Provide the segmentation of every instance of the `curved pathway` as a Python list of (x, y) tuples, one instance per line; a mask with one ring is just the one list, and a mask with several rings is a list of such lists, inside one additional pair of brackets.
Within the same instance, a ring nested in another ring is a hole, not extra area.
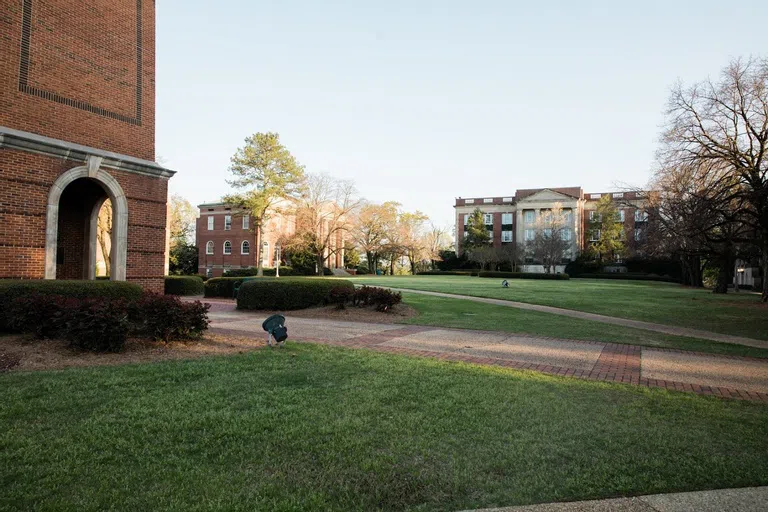
[(400, 288), (385, 287), (395, 291), (427, 295), (446, 298), (458, 299), (547, 313), (610, 324), (658, 332), (672, 335), (690, 337), (728, 343), (768, 349), (768, 341), (695, 329), (622, 318), (543, 305), (482, 297)]
[[(369, 323), (298, 317), (287, 313), (286, 317), (290, 340), (294, 340), (407, 355), (530, 370), (567, 377), (629, 384), (758, 401), (768, 403), (768, 360), (735, 356), (724, 356), (670, 349), (660, 349), (624, 344), (560, 339), (495, 332), (396, 324)], [(211, 300), (211, 333), (267, 339), (260, 325), (265, 315), (237, 310), (233, 301)]]

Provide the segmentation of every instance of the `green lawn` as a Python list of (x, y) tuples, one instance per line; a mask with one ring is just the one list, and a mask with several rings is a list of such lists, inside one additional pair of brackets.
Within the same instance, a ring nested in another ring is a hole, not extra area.
[(310, 345), (289, 344), (284, 350), (263, 350), (235, 356), (39, 373), (0, 374), (0, 508), (4, 510), (205, 510), (446, 510), (627, 495), (768, 484), (768, 407), (760, 404), (476, 366)]
[(354, 283), (406, 288), (511, 300), (552, 306), (613, 316), (687, 327), (768, 340), (768, 306), (759, 302), (759, 295), (751, 292), (731, 293), (716, 296), (707, 290), (686, 288), (675, 284), (639, 281), (574, 279), (567, 281), (556, 281), (511, 279), (509, 288), (501, 288), (499, 279), (457, 276), (406, 276), (384, 277), (364, 276), (355, 279)]
[(568, 339), (610, 342), (722, 354), (768, 358), (768, 349), (764, 349), (700, 339), (669, 335), (656, 332), (613, 325), (544, 313), (475, 302), (468, 300), (446, 298), (403, 292), (403, 299), (406, 304), (416, 309), (420, 313), (416, 317), (407, 319), (403, 323), (444, 327), (501, 331), (507, 332)]

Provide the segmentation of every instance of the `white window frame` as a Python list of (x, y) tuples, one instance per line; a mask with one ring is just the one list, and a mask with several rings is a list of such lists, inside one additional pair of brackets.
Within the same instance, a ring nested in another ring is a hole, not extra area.
[(489, 213), (484, 213), (483, 216), (484, 224), (487, 225), (493, 225), (493, 214)]
[[(231, 255), (232, 253), (232, 246), (231, 241), (227, 240), (223, 242), (223, 254), (226, 255)], [(227, 251), (227, 248), (229, 248), (229, 251)]]
[(535, 238), (535, 230), (533, 229), (525, 229), (524, 232), (524, 237), (525, 241), (533, 241)]
[(270, 245), (268, 241), (263, 241), (262, 246), (262, 265), (264, 266), (268, 265), (269, 259), (269, 249)]
[(215, 220), (214, 216), (210, 215), (207, 218), (207, 222), (208, 230), (214, 230), (215, 226)]
[(215, 250), (215, 245), (213, 241), (208, 241), (206, 244), (206, 255), (213, 255)]
[(206, 277), (211, 278), (213, 275), (213, 268), (211, 267), (206, 267), (205, 273), (206, 271)]
[(474, 204), (474, 199), (465, 199), (465, 204)]
[(617, 210), (618, 219), (616, 220), (619, 222), (625, 222), (625, 213), (623, 209), (619, 209), (621, 210)]
[(624, 193), (622, 192), (615, 192), (617, 193), (612, 193), (612, 197), (621, 199), (624, 197)]
[(463, 225), (466, 226), (468, 225), (468, 220), (470, 215), (468, 214), (464, 214), (464, 221)]
[(591, 230), (590, 235), (590, 242), (596, 242), (600, 240), (601, 230), (599, 229), (594, 229), (596, 230)]
[[(241, 243), (241, 255), (249, 255), (250, 253), (250, 242), (247, 240), (243, 240)], [(243, 249), (247, 246), (247, 251)]]
[(644, 222), (648, 220), (648, 213), (642, 210), (639, 209), (634, 211), (634, 218), (635, 222)]
[(484, 198), (483, 201), (486, 204), (493, 203), (493, 198)]
[(249, 215), (243, 215), (242, 220), (242, 229), (244, 230), (248, 230), (249, 228)]
[(535, 210), (526, 210), (524, 213), (524, 219), (526, 224), (531, 224), (535, 222), (535, 217), (536, 213)]
[(511, 197), (503, 197), (502, 200), (502, 202), (512, 202), (513, 200), (513, 198)]
[(571, 229), (572, 228), (566, 227), (562, 229), (561, 234), (561, 239), (564, 241), (571, 241), (572, 238)]
[(230, 215), (225, 215), (224, 218), (224, 230), (231, 230), (232, 220), (232, 216)]
[(501, 218), (501, 224), (504, 225), (512, 225), (513, 223), (514, 215), (511, 213), (502, 213)]
[(642, 237), (642, 229), (640, 228), (635, 228), (634, 233), (634, 240), (636, 241), (640, 241)]
[(600, 199), (602, 195), (603, 194), (597, 193), (599, 194), (590, 194), (590, 199)]
[(505, 243), (508, 242), (512, 242), (513, 240), (513, 231), (502, 231), (501, 234), (501, 242)]

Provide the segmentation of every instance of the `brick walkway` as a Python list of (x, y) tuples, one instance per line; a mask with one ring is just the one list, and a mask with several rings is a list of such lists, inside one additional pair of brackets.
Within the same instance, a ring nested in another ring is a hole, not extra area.
[[(768, 403), (768, 360), (736, 356), (724, 356), (670, 349), (660, 349), (624, 344), (556, 339), (497, 332), (478, 331), (421, 326), (409, 326), (298, 318), (287, 315), (289, 339), (342, 347), (373, 350), (379, 352), (535, 371), (548, 374), (596, 381), (613, 382)], [(211, 301), (211, 332), (267, 339), (260, 325), (263, 319), (256, 314), (235, 311), (233, 301)]]

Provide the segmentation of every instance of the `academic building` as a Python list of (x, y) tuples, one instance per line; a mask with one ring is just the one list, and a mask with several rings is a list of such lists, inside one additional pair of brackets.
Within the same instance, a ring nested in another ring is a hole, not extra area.
[(168, 180), (174, 173), (155, 162), (155, 1), (145, 0), (0, 0), (0, 201), (0, 278), (57, 279), (94, 279), (97, 255), (96, 226), (98, 212), (108, 198), (112, 209), (110, 279), (134, 281), (151, 290), (162, 292), (168, 249), (166, 222)]
[[(211, 277), (220, 277), (229, 269), (250, 268), (257, 266), (257, 232), (251, 216), (237, 207), (225, 203), (199, 204), (199, 215), (196, 225), (196, 244), (198, 248), (199, 274)], [(296, 216), (288, 212), (291, 206), (283, 204), (282, 212), (277, 210), (268, 215), (268, 219), (263, 227), (262, 252), (262, 267), (274, 267), (279, 260), (283, 266), (287, 255), (283, 253), (282, 243), (296, 232)], [(344, 242), (340, 233), (334, 240), (333, 247), (326, 251), (325, 266), (333, 270), (343, 268), (344, 254)]]
[[(509, 243), (516, 243), (521, 246), (534, 239), (536, 226), (541, 215), (549, 211), (559, 204), (566, 216), (566, 225), (562, 232), (563, 239), (570, 242), (570, 249), (566, 252), (564, 260), (572, 260), (586, 248), (591, 238), (596, 238), (597, 234), (589, 232), (589, 224), (595, 213), (597, 203), (603, 196), (609, 196), (617, 205), (619, 220), (624, 226), (624, 239), (630, 252), (634, 251), (644, 237), (648, 216), (644, 209), (644, 200), (638, 192), (584, 193), (581, 187), (527, 189), (517, 190), (514, 195), (498, 197), (466, 198), (456, 198), (454, 207), (456, 214), (456, 250), (459, 254), (469, 216), (478, 208), (483, 213), (486, 227), (491, 234), (493, 245), (497, 248)], [(531, 267), (530, 271), (538, 270)]]

